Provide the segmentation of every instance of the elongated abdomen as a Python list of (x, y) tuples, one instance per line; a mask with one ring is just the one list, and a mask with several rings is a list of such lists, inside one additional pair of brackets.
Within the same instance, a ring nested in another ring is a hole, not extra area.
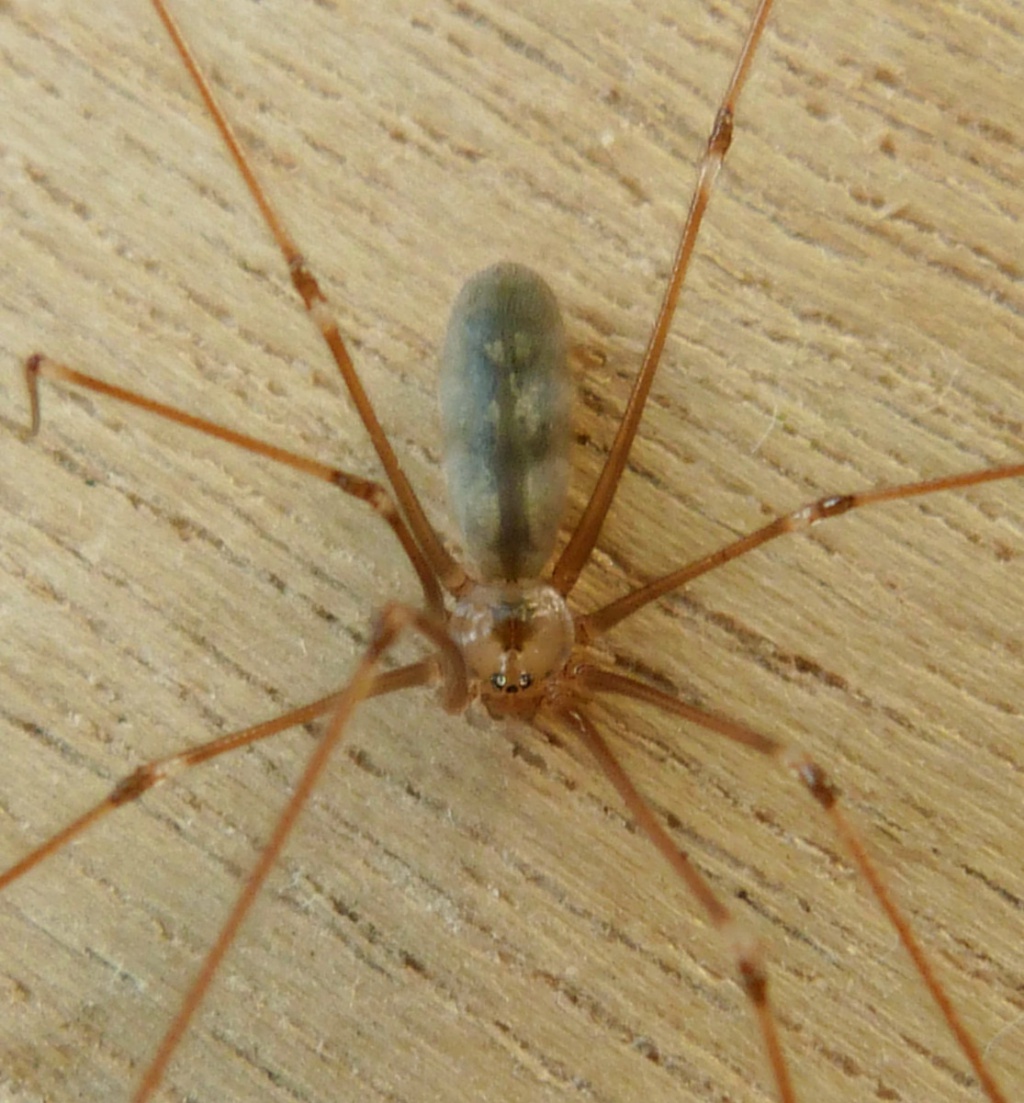
[(569, 379), (563, 322), (553, 292), (537, 274), (521, 264), (501, 263), (476, 274), (464, 286), (453, 307), (442, 356), (440, 393), (446, 452), (445, 467), (453, 510), (467, 549), (485, 581), (537, 578), (550, 556), (564, 511), (567, 487), (572, 387)]

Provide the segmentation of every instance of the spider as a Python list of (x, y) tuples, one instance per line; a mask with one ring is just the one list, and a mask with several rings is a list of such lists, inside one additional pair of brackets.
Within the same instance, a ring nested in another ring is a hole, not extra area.
[[(624, 529), (625, 537), (620, 537), (618, 541), (612, 544), (610, 552), (607, 552), (611, 557), (608, 567), (609, 573), (614, 577), (616, 573), (626, 573), (633, 572), (635, 576), (641, 574), (649, 576), (653, 573), (646, 564), (641, 565), (639, 562), (639, 549), (632, 549), (632, 535), (631, 528), (628, 517), (624, 521)], [(670, 892), (667, 894), (673, 897), (672, 905), (665, 912), (666, 917), (672, 917), (664, 919), (664, 925), (663, 935), (669, 940), (668, 944), (669, 948), (660, 956), (655, 960), (672, 960), (674, 956), (672, 950), (679, 947), (673, 947), (672, 940), (677, 937), (673, 932), (673, 924), (680, 923), (679, 914), (681, 907), (681, 901), (675, 899), (674, 893)], [(680, 460), (678, 453), (674, 455), (671, 452), (671, 447), (673, 440), (672, 434), (676, 433), (678, 430), (674, 428), (670, 430), (661, 429), (661, 436), (659, 439), (659, 425), (656, 420), (653, 427), (655, 434), (654, 439), (657, 444), (661, 440), (668, 440), (668, 459), (669, 463), (679, 464)], [(675, 537), (666, 537), (664, 541), (658, 541), (653, 549), (656, 554), (667, 559), (666, 568), (671, 565), (680, 561), (678, 557), (672, 557), (672, 549), (670, 543)], [(576, 998), (573, 990), (567, 981), (559, 984), (552, 983), (551, 987), (555, 994), (558, 1001), (563, 1001), (567, 999), (571, 1001)], [(183, 540), (187, 540), (194, 550), (196, 544), (202, 544), (206, 542), (206, 532), (197, 526), (198, 531), (194, 532), (190, 532), (186, 524), (182, 533)], [(629, 714), (624, 710), (612, 714), (618, 724), (627, 724), (631, 727), (638, 724), (650, 723), (642, 718), (638, 720), (634, 714)], [(705, 630), (709, 633), (713, 632), (716, 628), (729, 634), (728, 626), (724, 624), (726, 618), (719, 618), (717, 624), (714, 617), (705, 616), (704, 623), (708, 626)], [(365, 753), (369, 753), (372, 757), (368, 764), (364, 759), (363, 763), (365, 772), (372, 774), (374, 769), (379, 769), (380, 754), (374, 750), (369, 750)], [(338, 660), (336, 652), (328, 665), (318, 653), (316, 661), (318, 665), (324, 665), (325, 669), (336, 669)], [(552, 756), (556, 756), (554, 762), (561, 763), (565, 756), (565, 752), (560, 745), (555, 745), (549, 752)], [(602, 1016), (598, 1016), (598, 1021), (604, 1023), (607, 1030), (613, 1030), (611, 1024), (614, 1020), (610, 1013), (605, 1009), (605, 1014)], [(796, 813), (796, 822), (801, 823), (808, 817), (807, 809), (804, 808)], [(174, 438), (180, 442), (176, 445), (179, 452), (185, 449), (190, 449), (194, 447), (193, 443), (189, 443), (185, 445), (180, 444), (181, 437)], [(623, 564), (623, 548), (629, 549), (630, 558), (634, 561)], [(310, 419), (315, 419), (318, 412), (315, 408), (315, 402), (313, 411), (306, 410), (305, 416)], [(743, 128), (743, 120), (746, 101), (744, 101), (744, 107), (741, 107), (740, 114), (739, 126), (741, 133)], [(748, 649), (756, 655), (757, 651), (756, 641), (748, 641)], [(188, 466), (191, 458), (186, 455), (182, 455), (181, 458), (182, 463)], [(671, 730), (674, 738), (679, 738), (676, 726), (672, 725), (670, 729), (665, 730)], [(724, 707), (718, 708), (719, 701), (712, 702), (716, 707), (716, 711), (726, 712), (728, 709)], [(557, 778), (558, 774), (558, 767), (550, 767), (551, 775)], [(596, 922), (599, 912), (594, 908), (589, 914), (594, 917), (593, 922)], [(359, 835), (358, 824), (351, 829), (353, 834), (357, 839)], [(584, 466), (589, 461), (593, 464), (590, 454), (586, 453), (584, 457)], [(663, 1068), (671, 1068), (673, 1062), (665, 1061), (661, 1062)], [(786, 549), (786, 556), (795, 555), (798, 553), (791, 548)], [(671, 807), (671, 798), (665, 797), (663, 802), (666, 807)], [(133, 715), (132, 720), (133, 726), (139, 726), (139, 718)], [(662, 639), (661, 635), (655, 626), (653, 630), (655, 638)], [(648, 519), (647, 524), (647, 532), (654, 526), (654, 522)], [(773, 726), (764, 723), (757, 725), (763, 728), (770, 728), (774, 731)], [(646, 656), (645, 661), (651, 666), (649, 653), (643, 652)], [(775, 955), (770, 954), (773, 961), (773, 969), (779, 967), (775, 962)], [(800, 1068), (799, 1058), (794, 1058), (794, 1063), (798, 1069)], [(905, 528), (907, 522), (901, 519), (900, 526), (901, 529)], [(614, 532), (609, 532), (609, 537), (614, 541), (615, 539)], [(52, 415), (48, 415), (48, 426), (53, 420)], [(369, 747), (373, 746), (364, 738), (363, 743)], [(353, 919), (354, 929), (360, 929), (358, 924)], [(377, 545), (382, 541), (378, 535), (375, 542)], [(871, 529), (861, 528), (861, 532), (870, 532)], [(370, 544), (371, 555), (374, 548), (374, 543)], [(876, 524), (880, 528), (883, 523), (879, 520)], [(821, 539), (827, 541), (828, 537), (823, 534)], [(602, 369), (602, 366), (598, 364), (598, 375)], [(403, 717), (401, 708), (398, 714), (399, 718)], [(570, 764), (576, 762), (571, 757), (569, 760)], [(465, 784), (469, 784), (468, 779), (464, 778), (463, 780)], [(233, 463), (234, 461), (226, 459), (225, 463)], [(538, 972), (543, 978), (543, 970), (538, 970)], [(366, 528), (370, 526), (365, 522), (362, 527)], [(800, 500), (799, 498), (791, 504), (795, 505)], [(662, 745), (656, 742), (653, 746), (658, 747)], [(415, 967), (409, 966), (410, 969), (415, 973)], [(657, 673), (658, 671), (657, 664), (653, 664)], [(654, 874), (655, 881), (658, 881), (658, 875)], [(654, 480), (646, 479), (646, 484)], [(788, 727), (785, 733), (788, 737), (789, 732)], [(574, 779), (572, 785), (579, 784)], [(639, 1047), (638, 1039), (633, 1039), (637, 1043), (637, 1047)], [(677, 605), (675, 609), (685, 608)], [(594, 396), (588, 396), (592, 402)], [(564, 768), (567, 769), (572, 769), (571, 765)], [(614, 588), (609, 585), (607, 588), (610, 590)], [(458, 754), (455, 754), (454, 759), (458, 759)], [(653, 631), (649, 626), (647, 632)], [(351, 824), (357, 822), (350, 819)], [(604, 798), (608, 799), (608, 803), (611, 804), (610, 798)], [(109, 415), (120, 418), (119, 415)], [(140, 462), (145, 462), (144, 456)], [(733, 635), (739, 635), (733, 630)], [(678, 677), (678, 674), (674, 674), (673, 677)], [(726, 965), (723, 962), (723, 971)], [(659, 550), (657, 543), (661, 545)], [(754, 573), (753, 567), (750, 573)], [(655, 758), (659, 752), (655, 752)], [(760, 427), (758, 434), (760, 437)], [(831, 761), (826, 758), (826, 762)], [(199, 782), (197, 784), (201, 785), (203, 783)], [(564, 977), (559, 979), (564, 981)], [(668, 1073), (663, 1073), (663, 1075), (668, 1075)], [(607, 814), (611, 815), (610, 810)], [(753, 443), (756, 443), (756, 437)], [(752, 1056), (751, 1061), (755, 1059)], [(635, 581), (639, 581), (638, 577)], [(389, 592), (385, 590), (381, 592)], [(531, 880), (527, 877), (527, 881)], [(837, 540), (841, 538), (836, 537)]]

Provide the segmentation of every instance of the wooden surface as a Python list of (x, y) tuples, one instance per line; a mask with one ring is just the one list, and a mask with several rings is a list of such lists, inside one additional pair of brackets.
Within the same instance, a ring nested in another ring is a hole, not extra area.
[[(323, 459), (375, 473), (371, 452), (253, 211), (147, 5), (10, 0), (0, 12), (5, 111), (0, 136), (0, 526), (0, 847), (9, 861), (88, 806), (135, 764), (316, 697), (341, 683), (382, 599), (417, 594), (412, 576), (382, 525), (329, 490), (132, 412), (46, 388), (42, 435), (26, 444), (19, 360), (33, 349)], [(634, 460), (577, 601), (587, 607), (821, 494), (1021, 459), (1023, 9), (1014, 3), (779, 0)], [(569, 736), (446, 720), (423, 694), (366, 707), (178, 1059), (162, 1098), (213, 1101), (677, 1101), (770, 1099), (758, 1041), (722, 950)], [(747, 5), (691, 2), (368, 5), (181, 1), (180, 15), (272, 193), (325, 282), (385, 425), (432, 517), (446, 527), (433, 388), (447, 305), (468, 273), (505, 256), (545, 271), (565, 305), (580, 383), (574, 510), (605, 451), (653, 315), (702, 142), (743, 32)], [(803, 745), (828, 765), (1011, 1099), (1024, 1091), (1024, 745), (1020, 631), (1024, 589), (1023, 485), (1009, 484), (847, 518), (752, 557), (622, 626), (608, 642), (616, 655), (697, 701)], [(0, 1100), (125, 1101), (311, 746), (300, 731), (184, 779), (116, 817), (0, 899)], [(802, 1101), (981, 1099), (886, 926), (808, 800), (761, 764), (643, 710), (612, 702), (596, 712), (633, 774), (714, 884), (763, 940)]]

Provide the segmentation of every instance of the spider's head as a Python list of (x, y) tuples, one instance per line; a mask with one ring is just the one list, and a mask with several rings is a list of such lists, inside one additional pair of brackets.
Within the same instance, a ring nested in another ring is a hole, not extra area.
[(458, 602), (451, 616), (450, 630), (463, 655), (474, 692), (494, 717), (513, 715), (526, 720), (534, 713), (568, 662), (574, 639), (573, 619), (561, 594), (540, 581), (505, 583), (482, 583), (475, 586)]

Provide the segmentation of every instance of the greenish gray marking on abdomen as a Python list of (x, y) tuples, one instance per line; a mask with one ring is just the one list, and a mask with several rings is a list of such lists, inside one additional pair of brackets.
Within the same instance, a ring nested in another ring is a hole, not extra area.
[(453, 510), (468, 549), (484, 580), (537, 578), (550, 556), (564, 511), (567, 487), (572, 389), (568, 373), (564, 329), (555, 297), (548, 286), (531, 268), (504, 262), (476, 274), (464, 286), (452, 309), (442, 357), (440, 391), (446, 451), (445, 466)]

